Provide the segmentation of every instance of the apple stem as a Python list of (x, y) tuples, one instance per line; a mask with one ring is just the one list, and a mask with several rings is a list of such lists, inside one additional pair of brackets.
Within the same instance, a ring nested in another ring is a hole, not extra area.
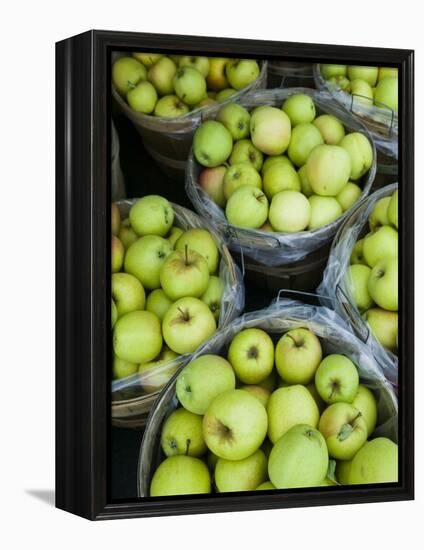
[(188, 246), (186, 243), (185, 248), (185, 263), (187, 267), (189, 265), (188, 258)]
[(184, 454), (188, 455), (189, 453), (189, 449), (191, 442), (190, 438), (189, 440), (188, 438), (186, 441), (186, 453)]

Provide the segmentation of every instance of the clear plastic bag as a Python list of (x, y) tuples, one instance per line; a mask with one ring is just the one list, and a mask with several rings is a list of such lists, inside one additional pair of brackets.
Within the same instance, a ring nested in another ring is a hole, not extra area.
[[(224, 212), (203, 190), (198, 183), (199, 174), (203, 168), (195, 161), (192, 151), (187, 161), (186, 176), (186, 191), (196, 211), (203, 217), (209, 220), (224, 236), (230, 248), (247, 256), (262, 264), (269, 266), (279, 266), (289, 264), (301, 260), (330, 241), (343, 221), (349, 214), (354, 206), (333, 222), (323, 227), (314, 230), (291, 233), (268, 232), (252, 229), (245, 229), (233, 226), (227, 220)], [(363, 124), (334, 101), (329, 94), (306, 88), (290, 88), (288, 89), (262, 90), (240, 98), (239, 103), (249, 109), (261, 105), (281, 106), (284, 100), (291, 95), (302, 93), (312, 97), (316, 106), (317, 114), (328, 113), (338, 117), (347, 129), (360, 132), (366, 135), (372, 145), (373, 151), (373, 163), (369, 170), (362, 178), (362, 198), (367, 196), (371, 188), (376, 172), (376, 149), (371, 136)]]
[(397, 386), (398, 381), (398, 360), (397, 356), (383, 347), (374, 336), (366, 321), (362, 318), (349, 290), (348, 268), (350, 264), (350, 259), (354, 245), (368, 227), (368, 218), (373, 209), (376, 202), (383, 197), (390, 196), (398, 187), (397, 183), (379, 189), (360, 204), (339, 230), (333, 242), (321, 285), (317, 288), (317, 293), (331, 300), (334, 306), (335, 311), (349, 323), (358, 338), (367, 345), (374, 355), (388, 380)]
[(311, 88), (315, 87), (314, 79), (313, 64), (311, 63), (288, 62), (278, 61), (268, 61), (268, 88), (306, 87)]
[(386, 154), (396, 159), (398, 158), (398, 114), (387, 106), (382, 104), (376, 105), (374, 101), (362, 96), (353, 95), (340, 89), (337, 85), (325, 80), (320, 71), (320, 64), (314, 65), (314, 76), (316, 89), (329, 92), (333, 98), (349, 112), (360, 118), (367, 127), (374, 139), (377, 147)]
[[(224, 282), (224, 288), (218, 325), (218, 329), (225, 327), (243, 311), (245, 297), (243, 280), (240, 270), (233, 260), (221, 237), (208, 223), (193, 212), (176, 204), (172, 204), (174, 211), (174, 225), (186, 230), (190, 228), (205, 228), (212, 234), (218, 246), (220, 253), (219, 277)], [(187, 359), (186, 354), (153, 369), (144, 371), (143, 373), (112, 381), (112, 402), (120, 402), (142, 397), (151, 405), (152, 394), (144, 393), (142, 389), (142, 385), (149, 385), (149, 381), (154, 379), (159, 375), (168, 373), (178, 369)], [(122, 218), (127, 217), (132, 204), (138, 199), (133, 199), (118, 202)], [(116, 409), (116, 414), (122, 416), (129, 413)], [(134, 402), (130, 405), (134, 410)]]
[[(350, 358), (358, 368), (360, 382), (371, 389), (376, 397), (378, 409), (378, 421), (374, 436), (385, 436), (397, 441), (398, 437), (398, 405), (396, 396), (391, 385), (384, 376), (370, 349), (354, 336), (346, 323), (333, 311), (325, 307), (309, 305), (293, 300), (283, 298), (275, 300), (269, 307), (255, 312), (248, 313), (235, 320), (226, 328), (218, 332), (189, 359), (206, 354), (221, 354), (225, 356), (229, 344), (235, 335), (244, 329), (255, 327), (261, 328), (277, 338), (283, 333), (294, 328), (307, 327), (319, 337), (325, 354), (340, 353)], [(162, 392), (148, 419), (141, 446), (138, 469), (138, 493), (140, 497), (148, 497), (152, 475), (163, 457), (161, 453), (160, 440), (163, 422), (178, 405), (175, 390), (177, 375), (175, 375)]]

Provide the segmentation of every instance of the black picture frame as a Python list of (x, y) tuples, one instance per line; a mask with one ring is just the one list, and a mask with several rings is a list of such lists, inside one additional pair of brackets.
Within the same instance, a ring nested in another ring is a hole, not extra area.
[[(414, 246), (413, 221), (414, 187), (414, 88), (413, 51), (406, 50), (169, 35), (100, 31), (93, 30), (56, 43), (56, 507), (92, 520), (166, 515), (405, 500), (414, 498)], [(400, 290), (401, 316), (399, 351), (400, 372), (399, 381), (399, 480), (397, 484), (293, 490), (281, 493), (206, 495), (196, 497), (143, 499), (130, 502), (112, 503), (110, 499), (110, 461), (108, 443), (110, 424), (110, 386), (107, 374), (110, 363), (107, 338), (110, 315), (109, 301), (110, 231), (110, 194), (108, 182), (110, 85), (109, 53), (113, 50), (133, 50), (137, 49), (259, 57), (264, 58), (398, 66), (401, 72), (399, 121), (400, 241)]]

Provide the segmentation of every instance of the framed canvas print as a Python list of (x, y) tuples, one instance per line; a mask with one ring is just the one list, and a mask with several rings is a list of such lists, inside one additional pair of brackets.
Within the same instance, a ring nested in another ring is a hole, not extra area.
[(57, 232), (56, 507), (90, 519), (101, 519), (387, 501), (412, 499), (414, 494), (413, 249), (413, 51), (405, 50), (100, 31), (89, 31), (56, 44), (56, 228)]

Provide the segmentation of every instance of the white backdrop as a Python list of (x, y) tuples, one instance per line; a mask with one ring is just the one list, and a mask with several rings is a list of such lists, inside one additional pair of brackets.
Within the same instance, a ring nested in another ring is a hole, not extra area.
[[(253, 2), (162, 0), (156, 2), (91, 0), (66, 2), (40, 1), (16, 1), (3, 8), (1, 38), (0, 130), (2, 139), (2, 155), (0, 183), (1, 265), (2, 292), (0, 308), (2, 350), (0, 364), (2, 369), (0, 472), (1, 541), (4, 548), (73, 548), (77, 546), (122, 549), (128, 546), (168, 548), (257, 548), (262, 546), (324, 549), (330, 547), (346, 550), (362, 548), (397, 548), (408, 540), (422, 538), (423, 472), (423, 392), (424, 383), (421, 341), (423, 297), (422, 286), (423, 273), (417, 273), (417, 347), (416, 370), (417, 404), (417, 498), (415, 502), (299, 509), (248, 513), (177, 517), (91, 523), (56, 510), (51, 506), (54, 478), (54, 42), (90, 28), (342, 44), (408, 48), (416, 50), (417, 173), (416, 178), (417, 242), (422, 242), (424, 218), (422, 214), (424, 188), (422, 167), (423, 141), (423, 33), (418, 3), (410, 0), (378, 2), (358, 0), (354, 2), (326, 1), (305, 3), (264, 0)], [(422, 256), (418, 253), (416, 263), (420, 269)]]

